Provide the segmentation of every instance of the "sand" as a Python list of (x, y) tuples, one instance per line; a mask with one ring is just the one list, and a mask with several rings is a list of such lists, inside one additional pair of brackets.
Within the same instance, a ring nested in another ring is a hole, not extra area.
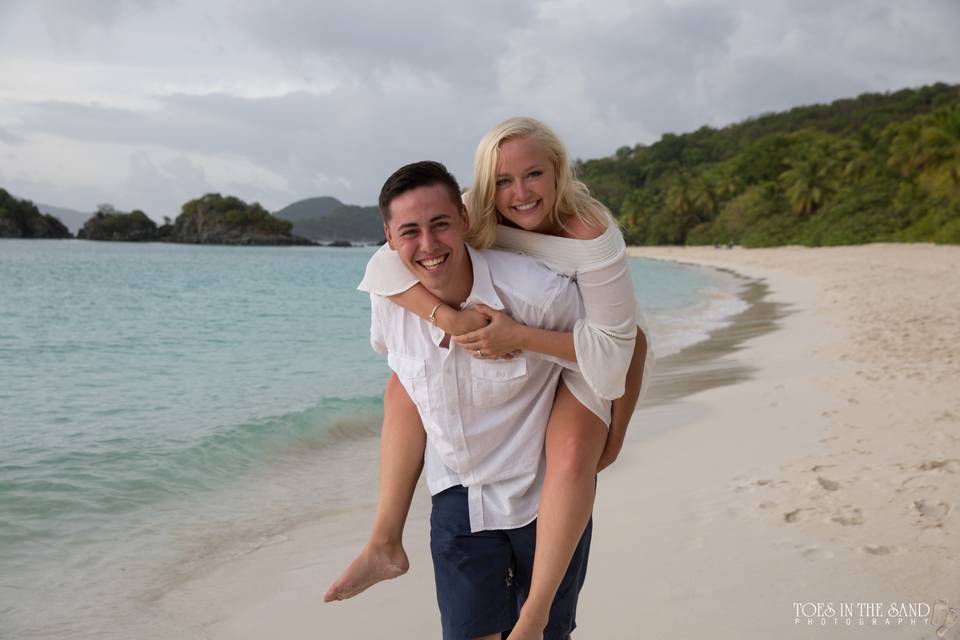
[[(600, 475), (589, 576), (581, 598), (576, 638), (626, 639), (643, 638), (935, 638), (943, 621), (960, 610), (960, 538), (957, 530), (960, 495), (960, 247), (879, 244), (859, 247), (762, 249), (632, 248), (634, 255), (725, 268), (751, 279), (756, 306), (724, 334), (673, 358), (658, 371), (659, 400), (638, 410), (619, 461)], [(416, 498), (405, 538), (413, 569), (406, 576), (379, 585), (351, 601), (322, 605), (321, 594), (361, 546), (372, 516), (377, 455), (372, 447), (348, 443), (357, 459), (357, 491), (370, 497), (356, 508), (292, 530), (257, 549), (179, 585), (152, 604), (171, 637), (225, 639), (258, 638), (434, 638), (440, 636), (427, 541), (429, 500), (422, 488)], [(940, 637), (960, 638), (960, 626), (946, 624)], [(685, 376), (699, 362), (700, 374)]]

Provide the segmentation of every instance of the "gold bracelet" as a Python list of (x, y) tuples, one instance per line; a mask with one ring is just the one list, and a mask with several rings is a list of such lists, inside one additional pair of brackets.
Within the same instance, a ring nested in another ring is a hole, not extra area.
[(436, 312), (440, 307), (443, 303), (437, 303), (433, 308), (428, 318), (431, 323), (435, 326), (437, 326)]

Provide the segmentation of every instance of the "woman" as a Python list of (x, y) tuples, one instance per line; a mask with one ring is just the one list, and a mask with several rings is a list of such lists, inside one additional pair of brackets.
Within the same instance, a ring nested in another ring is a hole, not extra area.
[[(533, 351), (578, 363), (580, 371), (564, 370), (546, 433), (546, 470), (537, 520), (537, 543), (531, 589), (510, 639), (541, 638), (553, 598), (592, 512), (596, 473), (615, 460), (653, 360), (641, 314), (637, 310), (622, 237), (611, 215), (573, 176), (567, 153), (556, 135), (542, 123), (528, 118), (512, 118), (486, 133), (476, 150), (474, 183), (464, 197), (471, 220), (467, 241), (478, 250), (493, 247), (527, 253), (558, 271), (577, 278), (586, 315), (571, 332), (548, 331), (515, 323), (508, 315), (480, 305), (476, 310), (455, 310), (441, 303), (411, 276), (393, 253), (384, 248), (371, 259), (361, 289), (388, 296), (393, 302), (435, 323), (478, 358), (510, 357), (516, 351)], [(415, 408), (392, 377), (385, 396), (385, 418), (381, 449), (381, 493), (374, 530), (366, 548), (325, 596), (326, 601), (354, 596), (377, 581), (405, 573), (408, 565), (401, 541), (403, 525), (422, 460), (426, 439)]]

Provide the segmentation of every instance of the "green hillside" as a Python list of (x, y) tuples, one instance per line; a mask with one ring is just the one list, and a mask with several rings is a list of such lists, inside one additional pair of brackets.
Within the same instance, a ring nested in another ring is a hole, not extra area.
[(338, 208), (344, 206), (342, 202), (335, 198), (327, 196), (309, 198), (293, 203), (272, 214), (295, 223), (303, 220), (307, 220), (325, 216)]
[(320, 242), (347, 241), (357, 243), (383, 242), (384, 238), (382, 221), (378, 208), (374, 206), (366, 207), (342, 204), (334, 198), (320, 197), (300, 201), (276, 212), (276, 216), (293, 222), (293, 233)]
[(612, 157), (578, 162), (579, 175), (620, 220), (629, 241), (636, 244), (703, 244), (732, 242), (749, 246), (853, 244), (882, 241), (928, 241), (960, 244), (960, 86), (940, 84), (885, 94), (868, 94), (823, 105), (798, 107), (782, 113), (762, 115), (721, 129), (706, 127), (682, 135), (666, 134), (650, 146), (621, 147)]

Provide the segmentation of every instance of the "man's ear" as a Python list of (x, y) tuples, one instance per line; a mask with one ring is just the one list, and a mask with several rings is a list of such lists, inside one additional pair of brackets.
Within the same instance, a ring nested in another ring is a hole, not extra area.
[(469, 231), (470, 225), (470, 218), (467, 211), (466, 207), (461, 204), (460, 209), (460, 214), (462, 218), (463, 222), (463, 232), (465, 233)]
[(396, 248), (393, 243), (392, 238), (388, 224), (384, 223), (383, 227), (384, 233), (386, 240), (391, 249), (396, 250)]

